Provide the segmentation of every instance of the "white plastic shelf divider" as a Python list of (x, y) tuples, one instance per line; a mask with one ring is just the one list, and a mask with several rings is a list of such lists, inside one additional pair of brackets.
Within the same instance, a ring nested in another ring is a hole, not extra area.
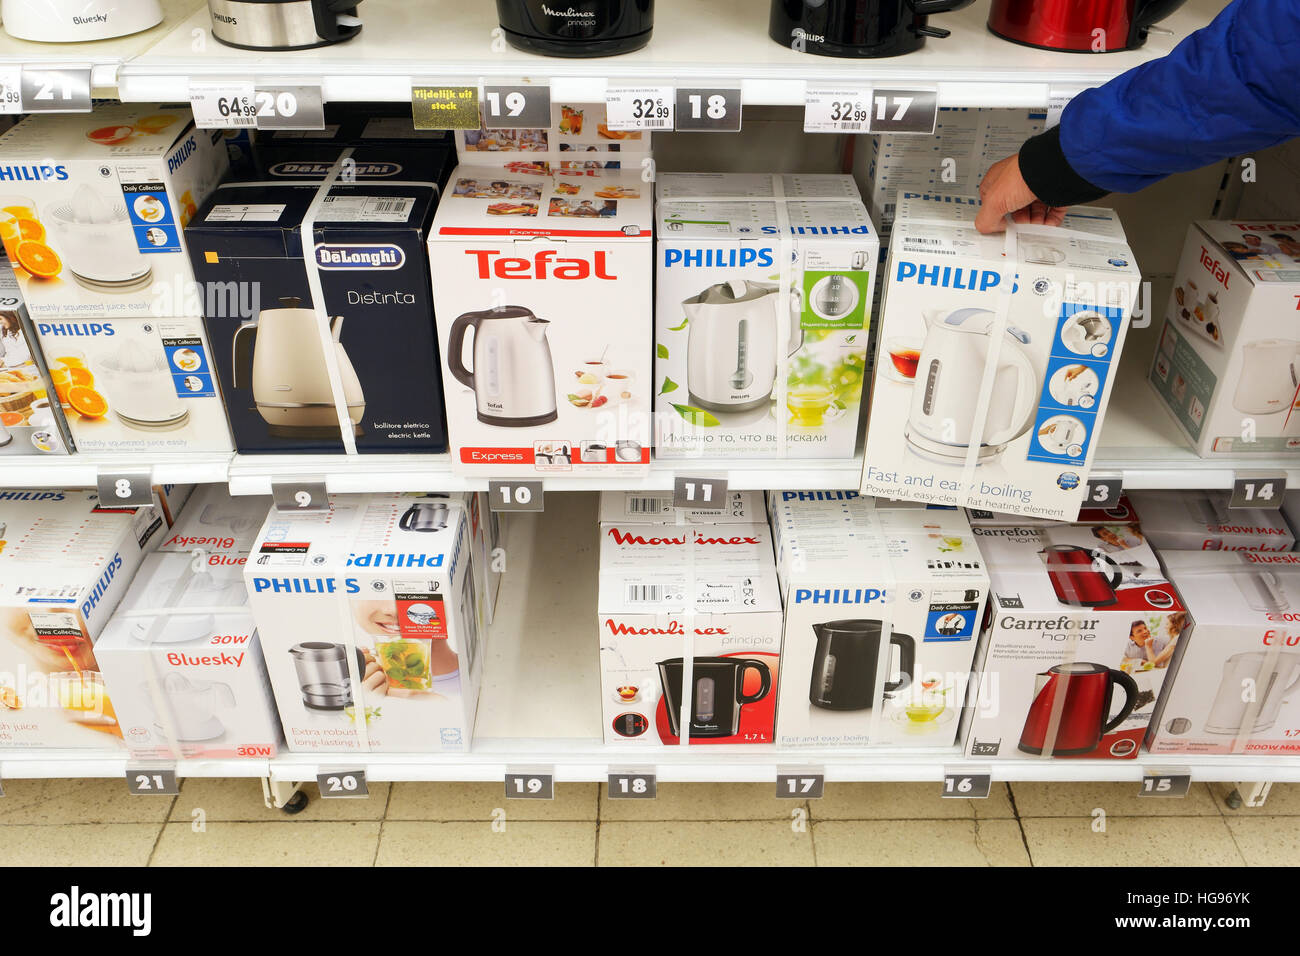
[(130, 454), (126, 453), (102, 454), (89, 453), (54, 457), (0, 457), (0, 488), (62, 488), (95, 487), (99, 474), (131, 472), (150, 469), (154, 484), (207, 483), (222, 483), (226, 481), (230, 460), (229, 453)]

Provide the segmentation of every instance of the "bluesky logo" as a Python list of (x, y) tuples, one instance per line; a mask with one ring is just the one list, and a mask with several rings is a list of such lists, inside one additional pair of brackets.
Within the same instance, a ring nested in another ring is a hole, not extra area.
[(322, 243), (315, 246), (316, 261), (320, 268), (327, 270), (396, 270), (403, 267), (405, 260), (404, 252), (399, 246), (392, 244), (328, 244)]
[(741, 268), (753, 265), (769, 268), (774, 266), (773, 248), (751, 244), (745, 244), (730, 248), (716, 247), (690, 248), (670, 246), (664, 252), (664, 267), (679, 265), (689, 268), (709, 267), (714, 268)]

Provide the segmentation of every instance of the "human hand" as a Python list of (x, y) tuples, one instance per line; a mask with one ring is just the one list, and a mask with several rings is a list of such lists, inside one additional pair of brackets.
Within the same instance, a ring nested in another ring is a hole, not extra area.
[(1018, 166), (1018, 156), (1012, 155), (999, 161), (992, 166), (980, 184), (981, 207), (977, 214), (975, 225), (979, 232), (986, 234), (1005, 232), (1005, 215), (1010, 213), (1017, 224), (1032, 224), (1061, 225), (1065, 215), (1065, 207), (1051, 207), (1039, 201), (1026, 184)]

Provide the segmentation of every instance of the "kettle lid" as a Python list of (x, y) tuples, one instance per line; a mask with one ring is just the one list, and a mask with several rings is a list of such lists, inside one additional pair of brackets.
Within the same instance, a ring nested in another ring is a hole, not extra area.
[(778, 289), (775, 285), (738, 279), (712, 285), (699, 294), (695, 301), (707, 305), (720, 305), (755, 301), (773, 293)]
[(1060, 675), (1075, 676), (1104, 673), (1108, 672), (1109, 668), (1101, 664), (1084, 661), (1073, 661), (1071, 662), (1063, 662), (1050, 668), (1049, 673)]
[(525, 319), (530, 321), (543, 322), (548, 321), (538, 318), (529, 308), (522, 306), (508, 305), (486, 310), (477, 314), (486, 320), (497, 319)]
[(293, 656), (303, 659), (322, 661), (341, 661), (345, 659), (345, 648), (341, 645), (324, 642), (303, 642), (293, 646), (290, 651)]

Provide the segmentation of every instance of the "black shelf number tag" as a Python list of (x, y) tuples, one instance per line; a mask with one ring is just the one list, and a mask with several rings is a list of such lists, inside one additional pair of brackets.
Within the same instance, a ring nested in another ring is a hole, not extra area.
[(742, 92), (739, 87), (731, 88), (677, 88), (676, 93), (676, 130), (683, 131), (739, 132), (742, 124)]
[(989, 797), (991, 789), (991, 774), (984, 772), (974, 772), (962, 771), (950, 772), (946, 771), (943, 778), (943, 784), (941, 796), (945, 798), (968, 799), (984, 799)]
[(314, 513), (327, 512), (330, 508), (324, 481), (307, 481), (305, 482), (272, 482), (272, 495), (275, 508), (282, 512)]
[(933, 134), (937, 126), (938, 95), (936, 90), (872, 89), (869, 116), (869, 132), (875, 134)]
[(1286, 474), (1271, 475), (1247, 476), (1235, 477), (1229, 503), (1229, 508), (1281, 509), (1287, 488)]
[(1123, 492), (1122, 478), (1093, 477), (1088, 480), (1083, 507), (1091, 509), (1105, 509), (1117, 507)]
[(273, 129), (296, 130), (323, 130), (325, 126), (321, 86), (282, 85), (255, 88), (253, 99), (257, 129)]
[(531, 799), (554, 800), (554, 779), (553, 774), (545, 773), (518, 773), (508, 772), (505, 776), (505, 794), (507, 799)]
[(502, 512), (540, 512), (544, 510), (544, 489), (543, 482), (539, 480), (505, 480), (501, 481), (489, 480), (489, 505), (491, 511)]
[(318, 789), (322, 798), (359, 798), (368, 796), (368, 786), (365, 770), (349, 770), (321, 772), (317, 774)]
[(642, 773), (612, 772), (608, 775), (608, 799), (657, 799), (657, 776), (653, 773)]
[(548, 128), (551, 123), (551, 98), (549, 84), (521, 84), (513, 86), (505, 85), (500, 86), (484, 85), (481, 101), (484, 129), (527, 129)]
[(707, 510), (720, 509), (725, 506), (728, 490), (728, 483), (726, 479), (710, 478), (699, 478), (676, 476), (674, 480), (673, 501), (674, 508), (693, 510)]
[(138, 472), (102, 473), (97, 476), (97, 490), (100, 507), (140, 507), (152, 504), (153, 500), (151, 473), (147, 471)]
[(1191, 783), (1191, 774), (1184, 772), (1161, 772), (1153, 771), (1144, 773), (1139, 796), (1148, 797), (1183, 798), (1187, 796)]
[(141, 768), (127, 768), (126, 773), (128, 792), (132, 795), (179, 795), (179, 786), (175, 769)]
[(776, 798), (781, 799), (821, 799), (824, 794), (825, 777), (822, 773), (778, 773), (776, 784)]

